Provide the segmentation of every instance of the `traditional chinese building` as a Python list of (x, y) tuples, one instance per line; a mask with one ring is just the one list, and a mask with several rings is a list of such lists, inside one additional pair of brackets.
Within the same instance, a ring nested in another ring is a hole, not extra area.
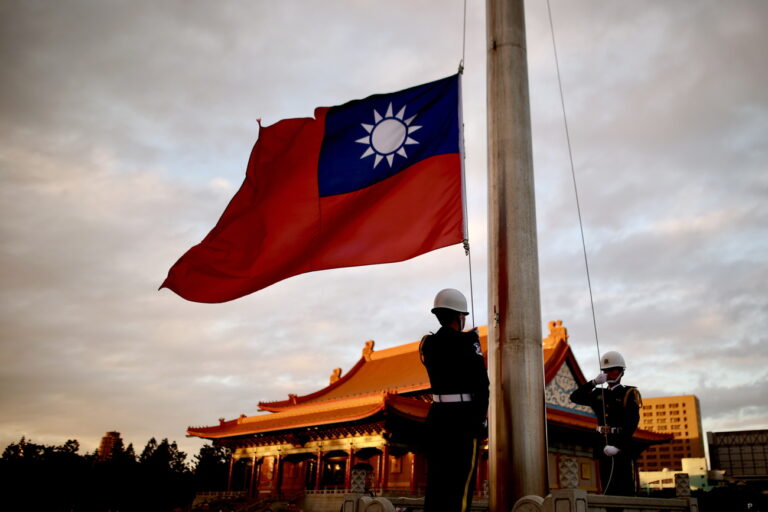
[[(358, 362), (344, 376), (339, 368), (333, 371), (328, 386), (305, 396), (289, 395), (287, 400), (258, 403), (262, 414), (221, 421), (215, 426), (188, 428), (188, 435), (208, 439), (232, 449), (229, 488), (243, 490), (253, 497), (288, 496), (305, 492), (328, 492), (350, 488), (352, 468), (366, 468), (368, 476), (366, 487), (380, 493), (421, 494), (426, 485), (426, 463), (420, 448), (420, 438), (431, 398), (428, 376), (420, 360), (419, 341), (375, 352), (373, 341), (367, 341)], [(597, 437), (595, 416), (589, 408), (571, 403), (568, 395), (586, 380), (569, 346), (566, 328), (558, 321), (549, 323), (549, 336), (543, 340), (549, 453), (549, 482), (551, 489), (560, 487), (559, 461), (562, 456), (578, 459), (579, 487), (595, 492), (600, 490), (599, 471), (591, 449)], [(638, 430), (634, 439), (643, 448), (670, 440), (670, 435)], [(476, 490), (482, 494), (487, 480), (488, 456), (486, 442), (477, 474)], [(482, 351), (487, 355), (487, 328), (480, 327)]]

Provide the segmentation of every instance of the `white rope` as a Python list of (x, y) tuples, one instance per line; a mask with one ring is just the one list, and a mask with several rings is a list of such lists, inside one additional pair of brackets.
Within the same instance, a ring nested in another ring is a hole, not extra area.
[(576, 202), (585, 267), (589, 293), (595, 340), (597, 346), (598, 358), (598, 364), (600, 360), (600, 352), (599, 341), (590, 275), (588, 259), (583, 226), (578, 190), (568, 125), (560, 70), (550, 5), (549, 0), (547, 2), (553, 46), (560, 96), (562, 110), (571, 172)]
[(474, 298), (473, 281), (472, 272), (471, 253), (468, 238), (463, 241), (466, 256), (468, 257), (469, 272), (470, 288), (470, 300), (472, 320), (472, 326), (473, 330), (476, 327), (474, 305)]
[[(577, 209), (586, 276), (587, 280), (593, 325), (594, 334), (597, 353), (598, 367), (601, 366), (600, 360), (601, 356), (596, 318), (586, 245), (576, 177), (566, 112), (562, 82), (561, 76), (551, 9), (550, 0), (547, 0), (547, 5), (558, 83), (566, 137), (572, 179)], [(610, 457), (611, 463), (611, 467), (608, 480), (605, 485), (603, 495), (607, 492), (611, 482), (614, 470), (614, 457)], [(605, 393), (605, 388), (601, 388), (603, 409), (603, 425), (607, 425)], [(604, 433), (605, 444), (608, 445), (608, 432)]]
[[(473, 330), (476, 326), (474, 306), (474, 297), (472, 269), (471, 254), (469, 240), (469, 224), (468, 219), (465, 219), (465, 234), (466, 238), (462, 241), (465, 253), (468, 258), (468, 269), (470, 285), (470, 299), (472, 322)], [(458, 70), (459, 75), (463, 75), (466, 47), (466, 31), (467, 9), (467, 0), (464, 0), (463, 6), (462, 39), (462, 54)], [(465, 179), (464, 173), (466, 168), (464, 164), (465, 154), (462, 150), (462, 178)], [(468, 218), (468, 209), (466, 206), (466, 198), (465, 200), (464, 210)], [(461, 136), (463, 137), (464, 130), (462, 118)], [(464, 147), (464, 142), (462, 139), (462, 147)], [(463, 185), (465, 190), (467, 186)], [(467, 195), (465, 191), (463, 195)]]

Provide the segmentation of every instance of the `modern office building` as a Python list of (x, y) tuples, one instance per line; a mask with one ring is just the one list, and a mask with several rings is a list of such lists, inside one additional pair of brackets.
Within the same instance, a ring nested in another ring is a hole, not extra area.
[(712, 469), (724, 470), (726, 479), (763, 480), (768, 479), (768, 430), (750, 430), (748, 431), (706, 432), (709, 448), (710, 462)]
[(645, 430), (667, 434), (671, 434), (675, 437), (672, 442), (667, 444), (651, 446), (644, 451), (638, 461), (638, 467), (640, 471), (682, 470), (682, 458), (705, 458), (704, 444), (699, 399), (693, 395), (676, 396), (648, 398), (644, 396), (639, 427)]

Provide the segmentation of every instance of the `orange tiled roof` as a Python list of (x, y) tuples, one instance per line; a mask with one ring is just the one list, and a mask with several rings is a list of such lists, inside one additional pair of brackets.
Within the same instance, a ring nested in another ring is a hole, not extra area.
[[(546, 412), (547, 422), (587, 431), (595, 431), (597, 424), (597, 419), (593, 417), (572, 413), (560, 409), (548, 408)], [(673, 438), (673, 434), (663, 434), (641, 429), (638, 428), (632, 437), (648, 444), (656, 444), (668, 441)]]
[(190, 427), (187, 431), (187, 435), (211, 439), (278, 431), (314, 426), (351, 422), (371, 417), (385, 410), (392, 413), (417, 421), (425, 418), (429, 407), (428, 403), (420, 400), (379, 392), (358, 397), (324, 401), (319, 403), (306, 405), (269, 414), (263, 414), (248, 417), (244, 415), (232, 421), (221, 421), (219, 425), (206, 427)]
[[(399, 394), (428, 390), (430, 385), (427, 373), (421, 362), (419, 352), (419, 342), (414, 342), (374, 352), (372, 342), (368, 342), (367, 349), (361, 358), (350, 371), (326, 387), (314, 393), (302, 396), (291, 395), (288, 400), (268, 402), (259, 402), (259, 409), (276, 412), (298, 405), (361, 395), (368, 393), (386, 391)], [(487, 354), (487, 327), (483, 326), (479, 330), (481, 346), (484, 354)]]
[[(290, 395), (288, 400), (265, 402), (259, 402), (259, 409), (267, 411), (277, 411), (303, 404), (354, 396), (375, 392), (387, 391), (399, 394), (427, 390), (430, 386), (427, 373), (421, 362), (418, 349), (420, 342), (414, 342), (379, 351), (373, 351), (373, 342), (369, 340), (361, 358), (349, 372), (324, 388), (310, 394), (302, 396)], [(560, 321), (553, 321), (549, 323), (550, 334), (543, 341), (546, 384), (552, 379), (566, 359), (573, 356), (567, 341), (567, 332)], [(488, 329), (486, 325), (478, 328), (482, 350), (487, 359), (487, 345)], [(570, 364), (580, 374), (578, 364)]]
[[(419, 356), (419, 341), (379, 351), (373, 351), (374, 342), (368, 341), (361, 358), (349, 372), (318, 391), (304, 396), (289, 395), (288, 400), (259, 403), (260, 409), (273, 413), (240, 418), (229, 421), (221, 421), (218, 426), (188, 428), (188, 435), (213, 439), (323, 425), (337, 424), (365, 419), (385, 410), (417, 421), (425, 419), (429, 406), (427, 402), (399, 395), (428, 390), (430, 386), (428, 376)], [(549, 336), (542, 341), (546, 385), (552, 380), (566, 360), (579, 385), (586, 381), (567, 341), (567, 332), (561, 321), (551, 321), (549, 325)], [(593, 430), (597, 424), (595, 418), (547, 407), (547, 421), (586, 430)], [(637, 437), (646, 442), (655, 443), (671, 439), (671, 435), (655, 433), (638, 429)], [(487, 357), (487, 326), (480, 326), (479, 331), (482, 350)]]

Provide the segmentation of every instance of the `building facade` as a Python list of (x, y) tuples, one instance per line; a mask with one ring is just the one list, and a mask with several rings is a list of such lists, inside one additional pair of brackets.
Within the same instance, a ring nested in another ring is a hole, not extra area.
[(751, 430), (748, 431), (707, 432), (707, 437), (709, 448), (710, 462), (712, 469), (724, 470), (726, 479), (757, 480), (768, 480), (768, 430)]
[(117, 447), (123, 448), (122, 447), (123, 442), (120, 435), (120, 432), (114, 431), (106, 433), (102, 438), (98, 450), (98, 459), (102, 461), (111, 459)]
[(701, 458), (705, 457), (703, 434), (701, 424), (701, 417), (699, 399), (694, 395), (676, 396), (648, 398), (643, 397), (643, 406), (640, 419), (639, 427), (645, 430), (672, 435), (674, 439), (668, 444), (652, 446), (645, 451), (638, 460), (638, 468), (642, 471), (682, 470), (682, 458)]
[[(419, 358), (419, 341), (375, 352), (373, 341), (367, 341), (357, 364), (343, 376), (340, 369), (333, 370), (327, 387), (303, 396), (290, 394), (286, 400), (259, 403), (262, 414), (219, 421), (218, 425), (187, 428), (188, 435), (211, 440), (232, 450), (229, 484), (231, 490), (241, 490), (251, 497), (289, 497), (303, 494), (339, 492), (351, 488), (352, 469), (366, 469), (365, 487), (381, 495), (420, 495), (426, 486), (426, 464), (422, 451), (423, 425), (431, 400), (429, 378)], [(579, 488), (594, 492), (601, 490), (597, 461), (593, 456), (593, 446), (601, 439), (596, 430), (597, 421), (591, 409), (569, 402), (570, 393), (586, 381), (567, 342), (567, 331), (560, 321), (549, 323), (550, 334), (543, 341), (545, 368), (549, 482), (551, 488), (560, 488), (560, 459), (567, 457), (578, 463)], [(488, 442), (482, 450), (475, 488), (481, 496), (488, 487)], [(669, 441), (673, 436), (638, 430), (634, 438), (640, 451), (650, 445)], [(487, 358), (487, 327), (479, 328), (482, 349)]]
[(647, 492), (675, 488), (675, 474), (680, 473), (684, 473), (688, 476), (690, 486), (692, 490), (702, 490), (709, 491), (713, 487), (710, 483), (709, 479), (711, 472), (707, 470), (706, 458), (703, 457), (699, 458), (683, 458), (681, 461), (682, 467), (682, 471), (675, 471), (668, 468), (657, 471), (639, 471), (641, 489)]

